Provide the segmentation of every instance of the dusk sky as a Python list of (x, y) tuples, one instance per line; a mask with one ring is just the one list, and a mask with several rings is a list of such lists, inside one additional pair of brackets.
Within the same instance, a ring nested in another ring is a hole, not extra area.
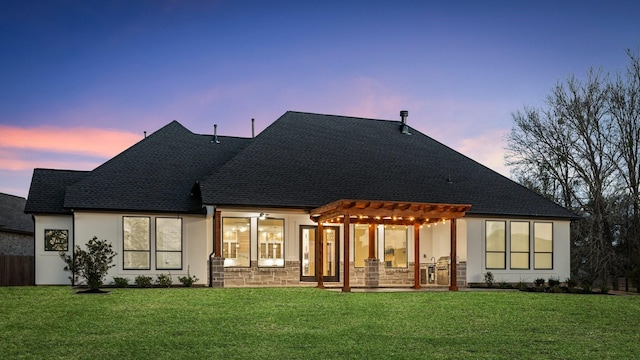
[(26, 197), (34, 168), (91, 170), (162, 126), (175, 119), (195, 133), (211, 134), (216, 123), (220, 135), (251, 137), (251, 118), (255, 118), (257, 134), (288, 110), (398, 120), (400, 110), (409, 110), (409, 125), (504, 175), (510, 175), (504, 164), (505, 137), (512, 127), (511, 113), (526, 106), (542, 106), (552, 87), (572, 74), (582, 79), (591, 66), (610, 73), (623, 72), (628, 63), (625, 49), (640, 50), (640, 1), (190, 1), (58, 1), (0, 0), (0, 192)]

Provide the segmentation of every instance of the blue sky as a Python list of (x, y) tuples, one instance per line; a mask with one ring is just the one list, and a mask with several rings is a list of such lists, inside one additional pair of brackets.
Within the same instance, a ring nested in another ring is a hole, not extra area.
[(0, 191), (26, 197), (33, 167), (90, 170), (142, 138), (143, 131), (152, 132), (175, 119), (196, 133), (211, 133), (215, 122), (221, 135), (251, 136), (251, 118), (255, 118), (258, 133), (288, 110), (396, 120), (401, 109), (408, 109), (410, 126), (508, 176), (503, 161), (504, 136), (511, 130), (511, 113), (526, 106), (541, 106), (553, 86), (571, 74), (583, 77), (591, 66), (613, 73), (623, 71), (627, 64), (626, 49), (640, 49), (640, 2), (629, 1), (277, 1), (20, 1), (0, 1)]

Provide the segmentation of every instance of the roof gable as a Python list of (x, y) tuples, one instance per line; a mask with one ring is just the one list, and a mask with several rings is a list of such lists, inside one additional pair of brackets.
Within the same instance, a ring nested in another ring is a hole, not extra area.
[(0, 193), (0, 231), (6, 231), (29, 234), (34, 232), (34, 225), (30, 216), (25, 214), (24, 212), (26, 201), (24, 198), (4, 193)]
[(67, 190), (64, 202), (64, 208), (172, 212), (202, 212), (200, 198), (190, 193), (195, 182), (220, 166), (243, 148), (252, 139), (227, 137), (219, 137), (220, 143), (212, 142), (212, 135), (200, 135), (192, 133), (176, 121), (173, 121), (89, 173), (85, 178), (70, 186)]
[(88, 175), (89, 171), (83, 171), (61, 170), (35, 168), (33, 174), (29, 192), (24, 211), (27, 213), (69, 214), (72, 213), (63, 207), (64, 199), (67, 186), (71, 185), (79, 181)]
[(359, 199), (435, 203), (459, 203), (473, 205), (468, 214), (486, 214), (522, 216), (576, 217), (571, 212), (410, 127), (411, 135), (402, 134), (400, 121), (379, 120), (295, 112), (287, 112), (258, 136), (252, 143), (201, 184), (203, 202), (207, 204), (305, 208), (310, 209), (341, 199)]

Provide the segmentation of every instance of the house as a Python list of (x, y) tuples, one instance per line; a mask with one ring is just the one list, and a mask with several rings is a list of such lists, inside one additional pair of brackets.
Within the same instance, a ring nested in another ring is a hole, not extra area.
[(33, 256), (33, 229), (34, 225), (31, 216), (25, 214), (24, 212), (26, 201), (24, 198), (4, 193), (0, 193), (0, 255), (10, 255)]
[(400, 122), (288, 111), (255, 138), (243, 138), (194, 134), (175, 120), (90, 172), (35, 168), (25, 211), (35, 218), (36, 284), (68, 284), (58, 252), (70, 252), (74, 245), (82, 245), (94, 236), (111, 242), (119, 256), (109, 275), (132, 279), (139, 275), (170, 274), (175, 277), (191, 272), (208, 286), (313, 285), (320, 287), (334, 285), (348, 292), (352, 286), (447, 286), (452, 289), (483, 281), (484, 274), (490, 270), (498, 281), (515, 282), (554, 277), (564, 279), (570, 276), (569, 251), (569, 228), (576, 215), (408, 126), (406, 112), (402, 110)]
[(30, 285), (34, 285), (34, 223), (30, 216), (24, 213), (26, 201), (24, 198), (4, 193), (0, 193), (0, 286), (9, 286)]

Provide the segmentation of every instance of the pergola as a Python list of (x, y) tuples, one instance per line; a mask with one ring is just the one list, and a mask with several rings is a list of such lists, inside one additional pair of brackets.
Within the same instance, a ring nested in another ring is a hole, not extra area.
[(434, 223), (441, 221), (450, 220), (451, 232), (450, 240), (451, 246), (450, 258), (451, 262), (449, 290), (457, 291), (456, 260), (456, 219), (463, 217), (472, 206), (465, 204), (454, 204), (407, 202), (378, 201), (362, 200), (346, 200), (342, 199), (311, 210), (311, 219), (318, 224), (317, 246), (318, 270), (318, 287), (324, 288), (323, 277), (323, 223), (334, 223), (343, 224), (344, 260), (343, 286), (342, 291), (347, 292), (351, 290), (349, 283), (349, 275), (350, 253), (349, 249), (350, 237), (349, 224), (369, 224), (369, 259), (376, 259), (375, 250), (375, 227), (380, 224), (414, 226), (414, 289), (420, 289), (420, 227), (425, 224)]

